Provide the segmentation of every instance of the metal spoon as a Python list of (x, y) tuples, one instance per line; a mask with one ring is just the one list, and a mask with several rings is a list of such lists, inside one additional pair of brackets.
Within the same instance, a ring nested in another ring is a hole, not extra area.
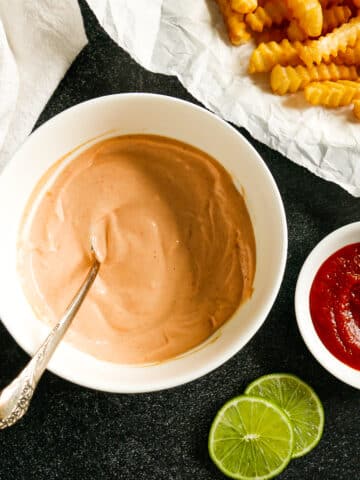
[(32, 398), (38, 383), (58, 345), (64, 336), (85, 298), (97, 275), (100, 265), (94, 254), (93, 263), (82, 285), (66, 310), (63, 316), (50, 333), (44, 342), (27, 365), (15, 379), (4, 389), (0, 393), (0, 430), (11, 426), (21, 419), (28, 409)]

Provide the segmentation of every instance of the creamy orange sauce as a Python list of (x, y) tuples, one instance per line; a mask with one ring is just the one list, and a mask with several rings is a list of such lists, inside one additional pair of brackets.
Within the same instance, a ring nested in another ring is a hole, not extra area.
[(18, 263), (25, 293), (39, 318), (53, 325), (60, 317), (85, 277), (91, 262), (90, 241), (102, 263), (99, 273), (66, 338), (78, 348), (102, 360), (130, 364), (139, 364), (166, 360), (199, 345), (223, 324), (251, 294), (255, 269), (255, 242), (250, 218), (243, 198), (222, 166), (206, 154), (188, 145), (166, 138), (148, 135), (132, 135), (108, 139), (96, 144), (77, 156), (56, 176), (36, 205), (30, 205), (30, 214), (20, 233)]

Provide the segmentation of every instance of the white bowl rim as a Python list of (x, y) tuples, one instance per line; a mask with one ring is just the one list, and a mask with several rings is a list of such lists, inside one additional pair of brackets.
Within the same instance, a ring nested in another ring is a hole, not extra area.
[[(263, 303), (256, 320), (248, 330), (247, 334), (239, 338), (227, 349), (226, 354), (213, 358), (207, 363), (206, 367), (200, 368), (195, 365), (191, 373), (175, 375), (171, 380), (164, 381), (160, 380), (155, 383), (143, 383), (142, 387), (134, 386), (117, 386), (98, 380), (84, 381), (71, 371), (59, 367), (55, 367), (50, 360), (48, 370), (62, 378), (81, 386), (114, 393), (142, 393), (162, 390), (175, 387), (197, 379), (211, 372), (223, 364), (242, 349), (258, 331), (265, 321), (277, 297), (283, 278), (286, 266), (288, 246), (287, 225), (285, 210), (277, 185), (268, 167), (260, 155), (247, 139), (231, 125), (213, 113), (200, 106), (187, 101), (166, 95), (134, 92), (108, 95), (91, 99), (73, 106), (59, 113), (47, 121), (32, 133), (14, 155), (18, 153), (29, 140), (39, 135), (47, 128), (53, 125), (58, 119), (81, 109), (85, 110), (97, 103), (110, 102), (115, 98), (134, 98), (153, 99), (157, 101), (178, 103), (212, 118), (224, 128), (234, 132), (261, 165), (274, 199), (281, 226), (281, 232), (279, 232), (279, 241), (282, 245), (282, 252), (276, 275), (276, 279), (272, 287), (271, 293)], [(18, 334), (9, 321), (3, 321), (0, 301), (0, 318), (5, 327), (20, 347), (30, 355), (34, 353), (30, 348), (25, 338)], [(11, 160), (4, 169), (0, 176), (0, 187), (8, 171), (12, 168), (13, 163)]]
[[(345, 364), (332, 354), (321, 341), (316, 331), (311, 317), (309, 303), (309, 294), (314, 278), (320, 267), (331, 255), (343, 247), (350, 244), (360, 242), (360, 222), (353, 222), (337, 229), (326, 236), (315, 246), (306, 259), (299, 274), (296, 286), (295, 295), (295, 310), (297, 322), (302, 338), (310, 351), (317, 361), (329, 372), (334, 376), (345, 383), (360, 390), (360, 370), (355, 369)], [(357, 235), (358, 240), (349, 241), (344, 240), (347, 238), (352, 238), (352, 235)]]

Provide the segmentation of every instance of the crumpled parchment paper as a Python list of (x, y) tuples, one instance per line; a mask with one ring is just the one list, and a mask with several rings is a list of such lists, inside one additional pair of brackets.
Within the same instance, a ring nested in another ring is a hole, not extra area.
[(360, 123), (356, 123), (349, 108), (330, 110), (307, 106), (301, 94), (282, 97), (271, 94), (266, 76), (251, 77), (247, 73), (248, 60), (253, 46), (230, 47), (228, 43), (224, 26), (214, 0), (87, 0), (100, 23), (112, 38), (142, 66), (154, 72), (175, 75), (189, 92), (208, 108), (225, 119), (245, 128), (257, 139), (323, 178), (336, 183), (355, 196), (360, 196)]

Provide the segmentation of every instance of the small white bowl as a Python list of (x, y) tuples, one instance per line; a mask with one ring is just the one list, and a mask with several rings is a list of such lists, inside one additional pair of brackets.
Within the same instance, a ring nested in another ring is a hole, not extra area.
[(349, 366), (337, 359), (325, 346), (320, 339), (316, 331), (311, 317), (309, 300), (311, 287), (317, 272), (323, 263), (334, 253), (347, 245), (360, 242), (360, 222), (356, 222), (338, 229), (333, 232), (323, 239), (312, 251), (307, 258), (300, 272), (296, 286), (295, 299), (295, 309), (297, 321), (303, 339), (312, 354), (324, 368), (340, 380), (356, 388), (360, 389), (360, 371)]
[(85, 386), (112, 392), (131, 393), (165, 389), (199, 378), (219, 366), (240, 350), (260, 328), (274, 302), (282, 280), (287, 255), (287, 229), (283, 205), (276, 185), (268, 169), (254, 148), (232, 127), (211, 113), (190, 103), (164, 96), (144, 94), (121, 94), (94, 99), (71, 108), (50, 120), (31, 135), (16, 154), (0, 178), (0, 224), (2, 228), (0, 239), (0, 317), (10, 333), (22, 348), (32, 355), (50, 329), (36, 318), (22, 291), (16, 267), (17, 237), (20, 223), (29, 196), (43, 174), (70, 150), (74, 156), (95, 142), (115, 135), (141, 133), (163, 135), (191, 144), (216, 158), (231, 174), (237, 187), (244, 192), (247, 205), (253, 223), (257, 250), (257, 265), (252, 298), (242, 306), (224, 326), (199, 347), (179, 357), (157, 365), (143, 366), (129, 366), (103, 362), (72, 347), (65, 341), (61, 343), (49, 365), (49, 370), (66, 379)]

